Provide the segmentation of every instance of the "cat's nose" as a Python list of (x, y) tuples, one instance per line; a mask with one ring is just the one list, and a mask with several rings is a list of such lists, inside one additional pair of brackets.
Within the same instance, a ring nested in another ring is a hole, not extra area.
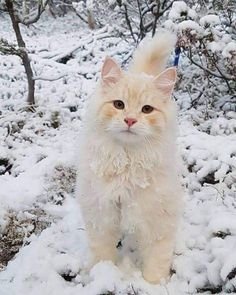
[(126, 124), (130, 127), (136, 123), (138, 121), (136, 119), (132, 118), (125, 118), (124, 120)]

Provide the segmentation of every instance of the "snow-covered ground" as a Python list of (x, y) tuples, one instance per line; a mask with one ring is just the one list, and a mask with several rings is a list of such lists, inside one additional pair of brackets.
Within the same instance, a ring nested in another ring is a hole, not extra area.
[[(144, 281), (139, 270), (135, 271), (132, 277), (128, 277), (111, 262), (99, 262), (88, 275), (82, 271), (88, 255), (88, 250), (83, 223), (77, 202), (74, 197), (74, 189), (76, 169), (76, 145), (79, 141), (78, 132), (81, 126), (81, 120), (86, 99), (93, 90), (103, 60), (106, 55), (112, 56), (125, 66), (125, 62), (132, 53), (133, 48), (128, 41), (119, 39), (111, 26), (92, 32), (82, 27), (78, 19), (69, 15), (65, 18), (51, 19), (45, 17), (36, 25), (23, 29), (25, 39), (31, 54), (32, 62), (37, 78), (57, 79), (53, 81), (36, 80), (37, 109), (33, 113), (25, 110), (26, 84), (23, 68), (18, 57), (0, 55), (0, 239), (0, 295), (44, 295), (149, 294), (169, 294), (173, 295), (188, 294), (236, 293), (236, 112), (210, 114), (212, 118), (207, 120), (204, 108), (186, 110), (182, 108), (179, 113), (180, 132), (179, 141), (179, 148), (184, 162), (183, 183), (186, 189), (185, 199), (186, 203), (182, 224), (178, 235), (173, 267), (173, 274), (169, 282), (160, 286), (151, 285)], [(13, 36), (8, 19), (1, 17), (1, 36), (13, 41)], [(180, 92), (176, 94), (181, 105), (185, 105), (188, 96)], [(66, 64), (63, 55), (75, 49)]]

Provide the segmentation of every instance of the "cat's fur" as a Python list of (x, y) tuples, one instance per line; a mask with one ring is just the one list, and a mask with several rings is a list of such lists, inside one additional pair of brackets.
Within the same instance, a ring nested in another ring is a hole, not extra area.
[[(177, 125), (175, 104), (171, 99), (171, 93), (175, 84), (176, 72), (174, 68), (170, 68), (164, 71), (166, 60), (175, 43), (175, 37), (168, 32), (160, 33), (152, 40), (144, 42), (136, 52), (130, 71), (125, 73), (111, 58), (106, 58), (102, 70), (101, 79), (94, 95), (89, 103), (80, 140), (78, 159), (77, 195), (85, 222), (93, 257), (92, 265), (101, 260), (110, 260), (117, 263), (117, 251), (116, 246), (123, 233), (133, 233), (137, 241), (143, 276), (149, 282), (158, 283), (161, 279), (169, 276), (177, 224), (181, 209), (181, 191), (178, 176), (178, 165), (176, 149), (176, 133)], [(128, 128), (124, 120), (127, 117), (135, 118), (138, 122), (129, 128), (134, 133), (126, 132)], [(151, 105), (156, 109), (149, 114), (141, 113), (143, 105)], [(125, 109), (116, 109), (113, 104), (113, 100), (122, 100), (125, 104)]]

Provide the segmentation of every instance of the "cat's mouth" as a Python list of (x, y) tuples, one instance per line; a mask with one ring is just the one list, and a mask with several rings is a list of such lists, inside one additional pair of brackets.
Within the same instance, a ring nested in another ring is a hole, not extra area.
[(129, 143), (132, 144), (137, 143), (137, 142), (140, 138), (140, 137), (136, 130), (132, 130), (132, 127), (131, 129), (129, 128), (124, 128), (123, 130), (121, 129), (117, 135), (118, 139), (122, 141), (121, 142), (125, 143)]
[(128, 134), (132, 134), (136, 135), (136, 132), (135, 132), (129, 128), (127, 129), (123, 130), (120, 132)]

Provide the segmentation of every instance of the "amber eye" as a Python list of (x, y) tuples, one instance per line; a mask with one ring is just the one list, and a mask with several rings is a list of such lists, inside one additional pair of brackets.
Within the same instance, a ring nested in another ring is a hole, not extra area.
[(142, 112), (146, 114), (152, 113), (151, 112), (155, 109), (153, 107), (149, 105), (145, 105), (144, 107), (143, 105)]
[(123, 101), (119, 100), (115, 100), (114, 102), (113, 100), (113, 104), (115, 108), (120, 109), (124, 109), (125, 107), (125, 105)]

